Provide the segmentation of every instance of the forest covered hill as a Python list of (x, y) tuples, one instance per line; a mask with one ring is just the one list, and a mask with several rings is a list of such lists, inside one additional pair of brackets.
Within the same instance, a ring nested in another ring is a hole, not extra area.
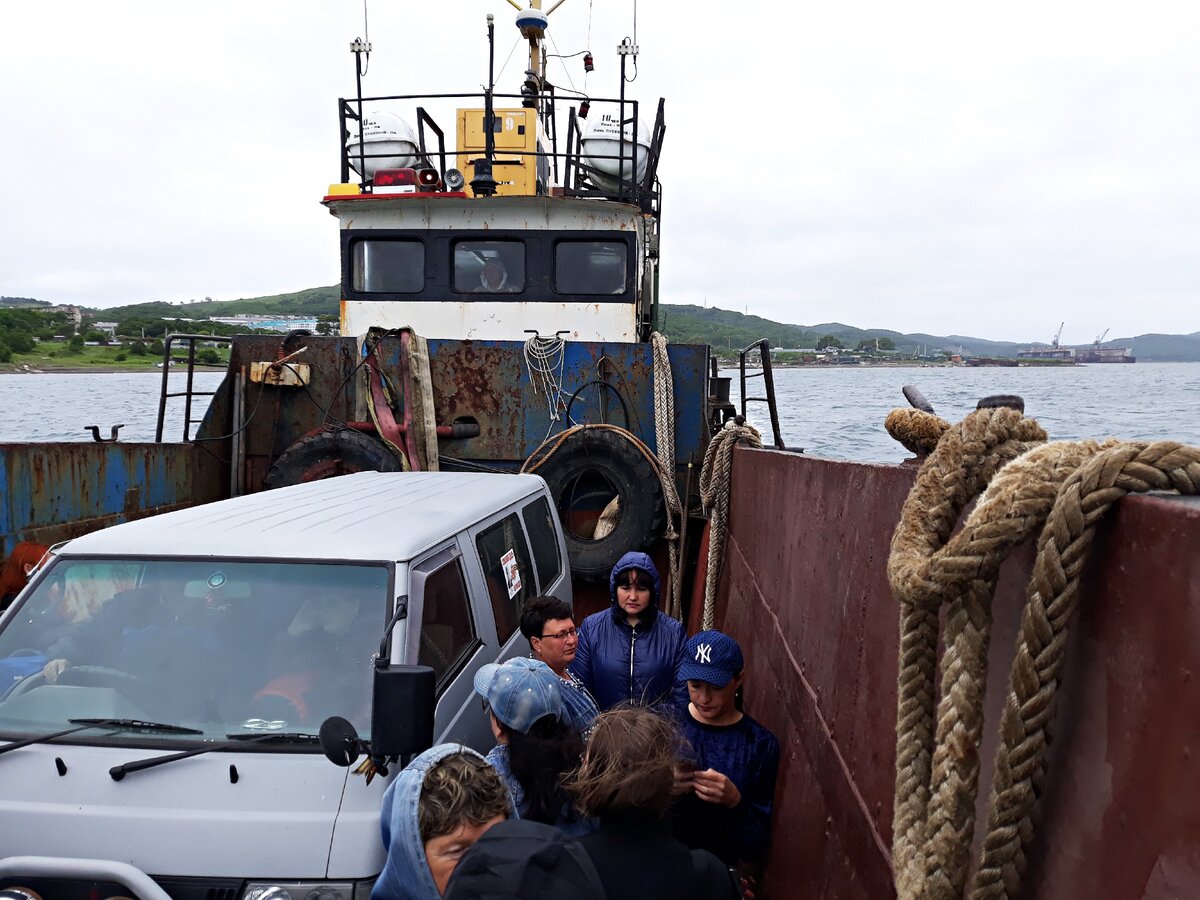
[[(720, 351), (735, 351), (765, 337), (774, 348), (813, 349), (825, 336), (835, 336), (843, 347), (852, 348), (872, 339), (889, 340), (898, 352), (936, 354), (942, 351), (977, 356), (1014, 357), (1022, 347), (1046, 347), (1046, 342), (1018, 343), (961, 335), (908, 334), (881, 328), (860, 328), (836, 322), (810, 325), (788, 324), (720, 308), (689, 305), (665, 304), (660, 306), (660, 329), (674, 343), (705, 343)], [(92, 319), (117, 320), (133, 317), (154, 317), (201, 320), (214, 316), (246, 314), (312, 316), (338, 314), (340, 286), (330, 285), (288, 293), (223, 301), (203, 300), (186, 303), (149, 302), (87, 311)], [(1200, 361), (1200, 332), (1188, 334), (1146, 334), (1104, 341), (1102, 347), (1130, 347), (1139, 361)], [(0, 298), (0, 306), (38, 306), (47, 302), (23, 298)]]

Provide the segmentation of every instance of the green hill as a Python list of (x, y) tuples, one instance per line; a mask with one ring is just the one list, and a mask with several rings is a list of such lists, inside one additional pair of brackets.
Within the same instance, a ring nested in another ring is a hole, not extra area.
[(148, 316), (197, 319), (244, 314), (268, 314), (309, 316), (320, 315), (337, 315), (339, 311), (340, 285), (312, 288), (290, 293), (224, 301), (203, 300), (182, 304), (173, 304), (162, 301), (134, 304), (89, 311), (96, 315), (112, 320)]
[[(812, 325), (787, 324), (714, 307), (666, 304), (660, 306), (660, 329), (674, 343), (708, 343), (714, 350), (728, 355), (766, 337), (774, 348), (813, 349), (822, 336), (833, 335), (847, 348), (856, 347), (861, 341), (887, 337), (901, 353), (912, 353), (923, 350), (932, 355), (940, 351), (977, 356), (1014, 357), (1020, 348), (1030, 346), (1047, 346), (1043, 343), (1021, 344), (960, 335), (906, 334), (886, 329), (863, 329), (835, 322)], [(183, 304), (152, 302), (89, 311), (92, 319), (116, 320), (137, 317), (204, 319), (209, 317), (248, 314), (313, 316), (339, 314), (340, 286), (332, 285), (289, 293), (222, 301), (206, 300)], [(1105, 341), (1103, 347), (1131, 347), (1139, 361), (1200, 361), (1200, 332), (1184, 335), (1148, 334)], [(0, 306), (45, 306), (45, 301), (22, 298), (0, 298)]]

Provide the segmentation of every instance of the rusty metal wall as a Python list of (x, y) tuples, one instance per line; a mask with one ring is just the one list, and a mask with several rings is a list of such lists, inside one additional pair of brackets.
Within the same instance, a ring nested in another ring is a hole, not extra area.
[(227, 485), (219, 460), (195, 446), (183, 444), (62, 442), (58, 443), (0, 444), (0, 558), (6, 557), (16, 543), (24, 540), (50, 544), (129, 519), (133, 519), (221, 498)]
[[(481, 426), (479, 438), (440, 441), (440, 451), (446, 456), (497, 463), (514, 468), (545, 440), (550, 424), (546, 401), (530, 378), (520, 341), (428, 340), (436, 421), (444, 425), (469, 416)], [(249, 489), (256, 490), (272, 461), (298, 439), (327, 422), (365, 418), (359, 377), (353, 373), (359, 361), (355, 338), (296, 336), (288, 340), (286, 353), (305, 348), (293, 361), (312, 366), (312, 383), (305, 389), (246, 384), (243, 423), (207, 423), (203, 434), (222, 433), (243, 425)], [(626, 400), (630, 429), (653, 450), (655, 446), (652, 352), (649, 344), (573, 342), (567, 342), (561, 382), (567, 397), (592, 380), (607, 380)], [(706, 444), (707, 346), (674, 345), (669, 348), (675, 392), (677, 459), (684, 465), (693, 454), (699, 462)], [(585, 387), (571, 413), (576, 421), (626, 423), (616, 392)], [(232, 347), (231, 372), (257, 361), (272, 361), (282, 353), (284, 338), (268, 336), (239, 336)], [(390, 377), (399, 370), (399, 338), (385, 338), (377, 353)]]
[[(775, 732), (783, 748), (772, 851), (764, 884), (766, 897), (880, 898), (892, 896), (889, 846), (893, 787), (897, 611), (886, 584), (885, 567), (891, 534), (916, 469), (828, 461), (772, 451), (739, 450), (734, 458), (731, 530), (718, 620), (747, 647), (746, 709)], [(1032, 855), (1025, 896), (1040, 898), (1155, 898), (1200, 896), (1200, 769), (1193, 758), (1200, 750), (1200, 501), (1134, 496), (1120, 502), (1097, 541), (1085, 585), (1059, 705), (1043, 821)], [(1029, 544), (1005, 564), (998, 589), (989, 677), (982, 805), (986, 801), (998, 719), (1033, 550)]]

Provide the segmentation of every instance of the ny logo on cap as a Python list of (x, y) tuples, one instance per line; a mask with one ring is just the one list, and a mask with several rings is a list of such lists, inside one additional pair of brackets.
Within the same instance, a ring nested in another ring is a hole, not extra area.
[(711, 656), (712, 644), (699, 644), (696, 651), (695, 660), (700, 663), (707, 664), (711, 664)]

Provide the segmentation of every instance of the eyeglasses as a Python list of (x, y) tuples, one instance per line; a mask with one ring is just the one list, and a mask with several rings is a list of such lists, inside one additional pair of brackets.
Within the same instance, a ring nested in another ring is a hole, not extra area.
[(546, 634), (539, 636), (543, 639), (548, 639), (552, 638), (558, 640), (565, 640), (569, 638), (577, 636), (577, 628), (573, 627), (554, 634)]

